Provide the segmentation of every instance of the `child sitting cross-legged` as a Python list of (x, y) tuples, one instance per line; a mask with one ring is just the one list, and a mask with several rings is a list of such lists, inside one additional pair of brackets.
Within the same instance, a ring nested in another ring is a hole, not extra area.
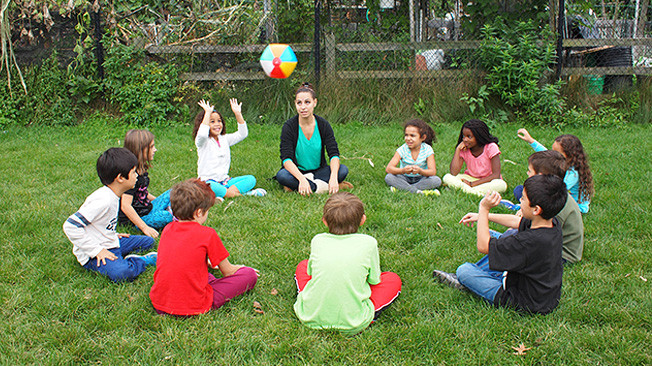
[(338, 192), (329, 198), (324, 207), (322, 220), (330, 232), (316, 235), (312, 240), (310, 258), (299, 263), (296, 270), (295, 278), (299, 292), (294, 307), (295, 313), (303, 324), (314, 329), (334, 329), (348, 335), (358, 334), (374, 321), (383, 309), (391, 304), (400, 295), (401, 283), (399, 276), (391, 272), (380, 272), (380, 267), (377, 241), (371, 236), (357, 233), (358, 227), (365, 223), (364, 205), (359, 198), (349, 192)]
[[(198, 179), (190, 179), (174, 186), (170, 194), (171, 206), (175, 216), (180, 221), (174, 221), (166, 226), (161, 235), (157, 268), (154, 274), (154, 283), (150, 292), (150, 298), (157, 313), (186, 316), (207, 313), (211, 308), (217, 309), (231, 299), (253, 288), (257, 282), (258, 274), (257, 270), (241, 265), (234, 265), (229, 262), (228, 253), (214, 229), (204, 226), (209, 210), (215, 202), (215, 195), (208, 184)], [(209, 263), (215, 263), (223, 276), (219, 279), (208, 272)]]
[[(563, 236), (562, 261), (564, 265), (578, 262), (582, 259), (583, 247), (584, 229), (581, 210), (578, 204), (569, 193), (565, 204), (563, 208), (556, 216), (562, 229)], [(566, 173), (566, 169), (567, 165), (566, 160), (562, 154), (553, 150), (545, 150), (531, 154), (528, 160), (528, 168), (527, 175), (530, 177), (539, 174), (550, 174), (555, 175), (563, 179)], [(492, 237), (501, 237), (511, 235), (517, 232), (518, 221), (514, 220), (515, 226), (502, 233), (490, 230)], [(489, 214), (489, 221), (495, 222), (495, 218), (501, 219), (503, 217), (518, 216), (520, 219), (520, 211), (514, 215)], [(460, 222), (468, 225), (474, 222), (469, 220), (475, 214), (468, 214)]]
[(136, 166), (138, 161), (135, 155), (127, 149), (121, 148), (110, 148), (99, 157), (96, 164), (97, 172), (103, 186), (88, 196), (82, 206), (63, 223), (63, 230), (73, 245), (73, 253), (81, 265), (88, 270), (97, 272), (116, 282), (133, 280), (144, 271), (147, 266), (156, 264), (156, 251), (143, 256), (135, 255), (125, 255), (131, 252), (144, 250), (152, 247), (154, 239), (148, 236), (121, 234), (116, 233), (120, 195), (133, 188), (137, 179)]
[[(562, 179), (554, 175), (535, 175), (525, 180), (523, 195), (521, 199), (522, 219), (514, 215), (493, 215), (492, 221), (509, 227), (518, 226), (518, 233), (496, 239), (489, 236), (489, 210), (499, 204), (501, 197), (497, 192), (489, 192), (480, 203), (478, 213), (467, 214), (461, 221), (465, 223), (477, 222), (477, 247), (480, 252), (489, 256), (477, 263), (465, 263), (458, 267), (455, 278), (452, 274), (448, 274), (446, 283), (460, 289), (466, 288), (496, 306), (512, 307), (526, 312), (546, 314), (556, 309), (560, 299), (562, 280), (562, 229), (556, 217), (566, 203), (568, 195)], [(435, 276), (442, 278), (436, 271)]]

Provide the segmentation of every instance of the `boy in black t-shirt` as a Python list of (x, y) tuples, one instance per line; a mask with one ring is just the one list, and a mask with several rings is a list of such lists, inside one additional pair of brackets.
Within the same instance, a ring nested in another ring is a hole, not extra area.
[[(518, 234), (497, 239), (490, 237), (488, 219), (490, 209), (498, 205), (501, 199), (500, 195), (495, 192), (488, 193), (480, 203), (478, 213), (469, 213), (462, 220), (463, 224), (477, 222), (477, 247), (480, 252), (488, 255), (488, 261), (482, 261), (475, 264), (465, 263), (457, 269), (457, 288), (461, 284), (474, 293), (497, 306), (506, 306), (534, 313), (547, 314), (557, 307), (560, 298), (562, 279), (562, 232), (559, 223), (555, 217), (566, 204), (567, 192), (562, 179), (552, 175), (537, 175), (526, 179), (524, 186), (524, 193), (521, 199), (522, 219), (512, 215), (495, 215), (494, 222), (507, 226), (518, 227)], [(454, 286), (455, 280), (449, 283)]]

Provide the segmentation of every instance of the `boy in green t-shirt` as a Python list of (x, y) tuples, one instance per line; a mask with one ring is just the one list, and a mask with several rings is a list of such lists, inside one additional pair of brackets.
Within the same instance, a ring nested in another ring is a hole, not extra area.
[(322, 220), (330, 232), (318, 234), (312, 239), (310, 259), (299, 262), (295, 276), (298, 289), (297, 299), (294, 305), (295, 312), (300, 321), (307, 326), (314, 329), (336, 329), (345, 334), (352, 335), (359, 333), (375, 320), (382, 310), (393, 302), (400, 293), (401, 283), (399, 276), (391, 272), (380, 272), (380, 268), (377, 241), (371, 236), (357, 233), (358, 227), (365, 223), (364, 205), (357, 196), (347, 192), (339, 192), (329, 198), (324, 207)]

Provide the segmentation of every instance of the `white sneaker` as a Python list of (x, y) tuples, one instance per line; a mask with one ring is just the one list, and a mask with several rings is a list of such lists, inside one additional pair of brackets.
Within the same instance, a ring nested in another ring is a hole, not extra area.
[(315, 192), (316, 194), (327, 193), (329, 192), (329, 187), (328, 183), (324, 181), (319, 179), (315, 179), (313, 182), (316, 184), (316, 188), (317, 187)]
[(246, 193), (247, 196), (251, 196), (262, 197), (266, 195), (267, 193), (267, 191), (265, 189), (261, 188), (256, 188)]

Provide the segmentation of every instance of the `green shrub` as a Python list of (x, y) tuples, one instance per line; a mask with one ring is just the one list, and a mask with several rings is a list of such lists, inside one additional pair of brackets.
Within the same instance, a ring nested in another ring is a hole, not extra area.
[(483, 39), (478, 54), (480, 64), (486, 72), (487, 88), (489, 92), (498, 97), (508, 106), (512, 108), (517, 118), (537, 123), (546, 122), (556, 122), (561, 115), (564, 105), (564, 100), (561, 96), (560, 91), (562, 85), (561, 81), (547, 83), (546, 78), (553, 72), (548, 66), (555, 62), (555, 48), (550, 32), (545, 28), (540, 29), (536, 26), (534, 21), (518, 22), (513, 26), (508, 26), (503, 19), (499, 18), (492, 23), (485, 25), (482, 30)]
[(107, 99), (118, 106), (123, 115), (122, 121), (135, 125), (144, 126), (166, 124), (168, 118), (179, 111), (173, 102), (179, 86), (178, 71), (174, 65), (170, 64), (163, 65), (153, 61), (147, 62), (143, 49), (121, 45), (111, 45), (107, 48), (105, 65), (105, 78), (104, 83)]

